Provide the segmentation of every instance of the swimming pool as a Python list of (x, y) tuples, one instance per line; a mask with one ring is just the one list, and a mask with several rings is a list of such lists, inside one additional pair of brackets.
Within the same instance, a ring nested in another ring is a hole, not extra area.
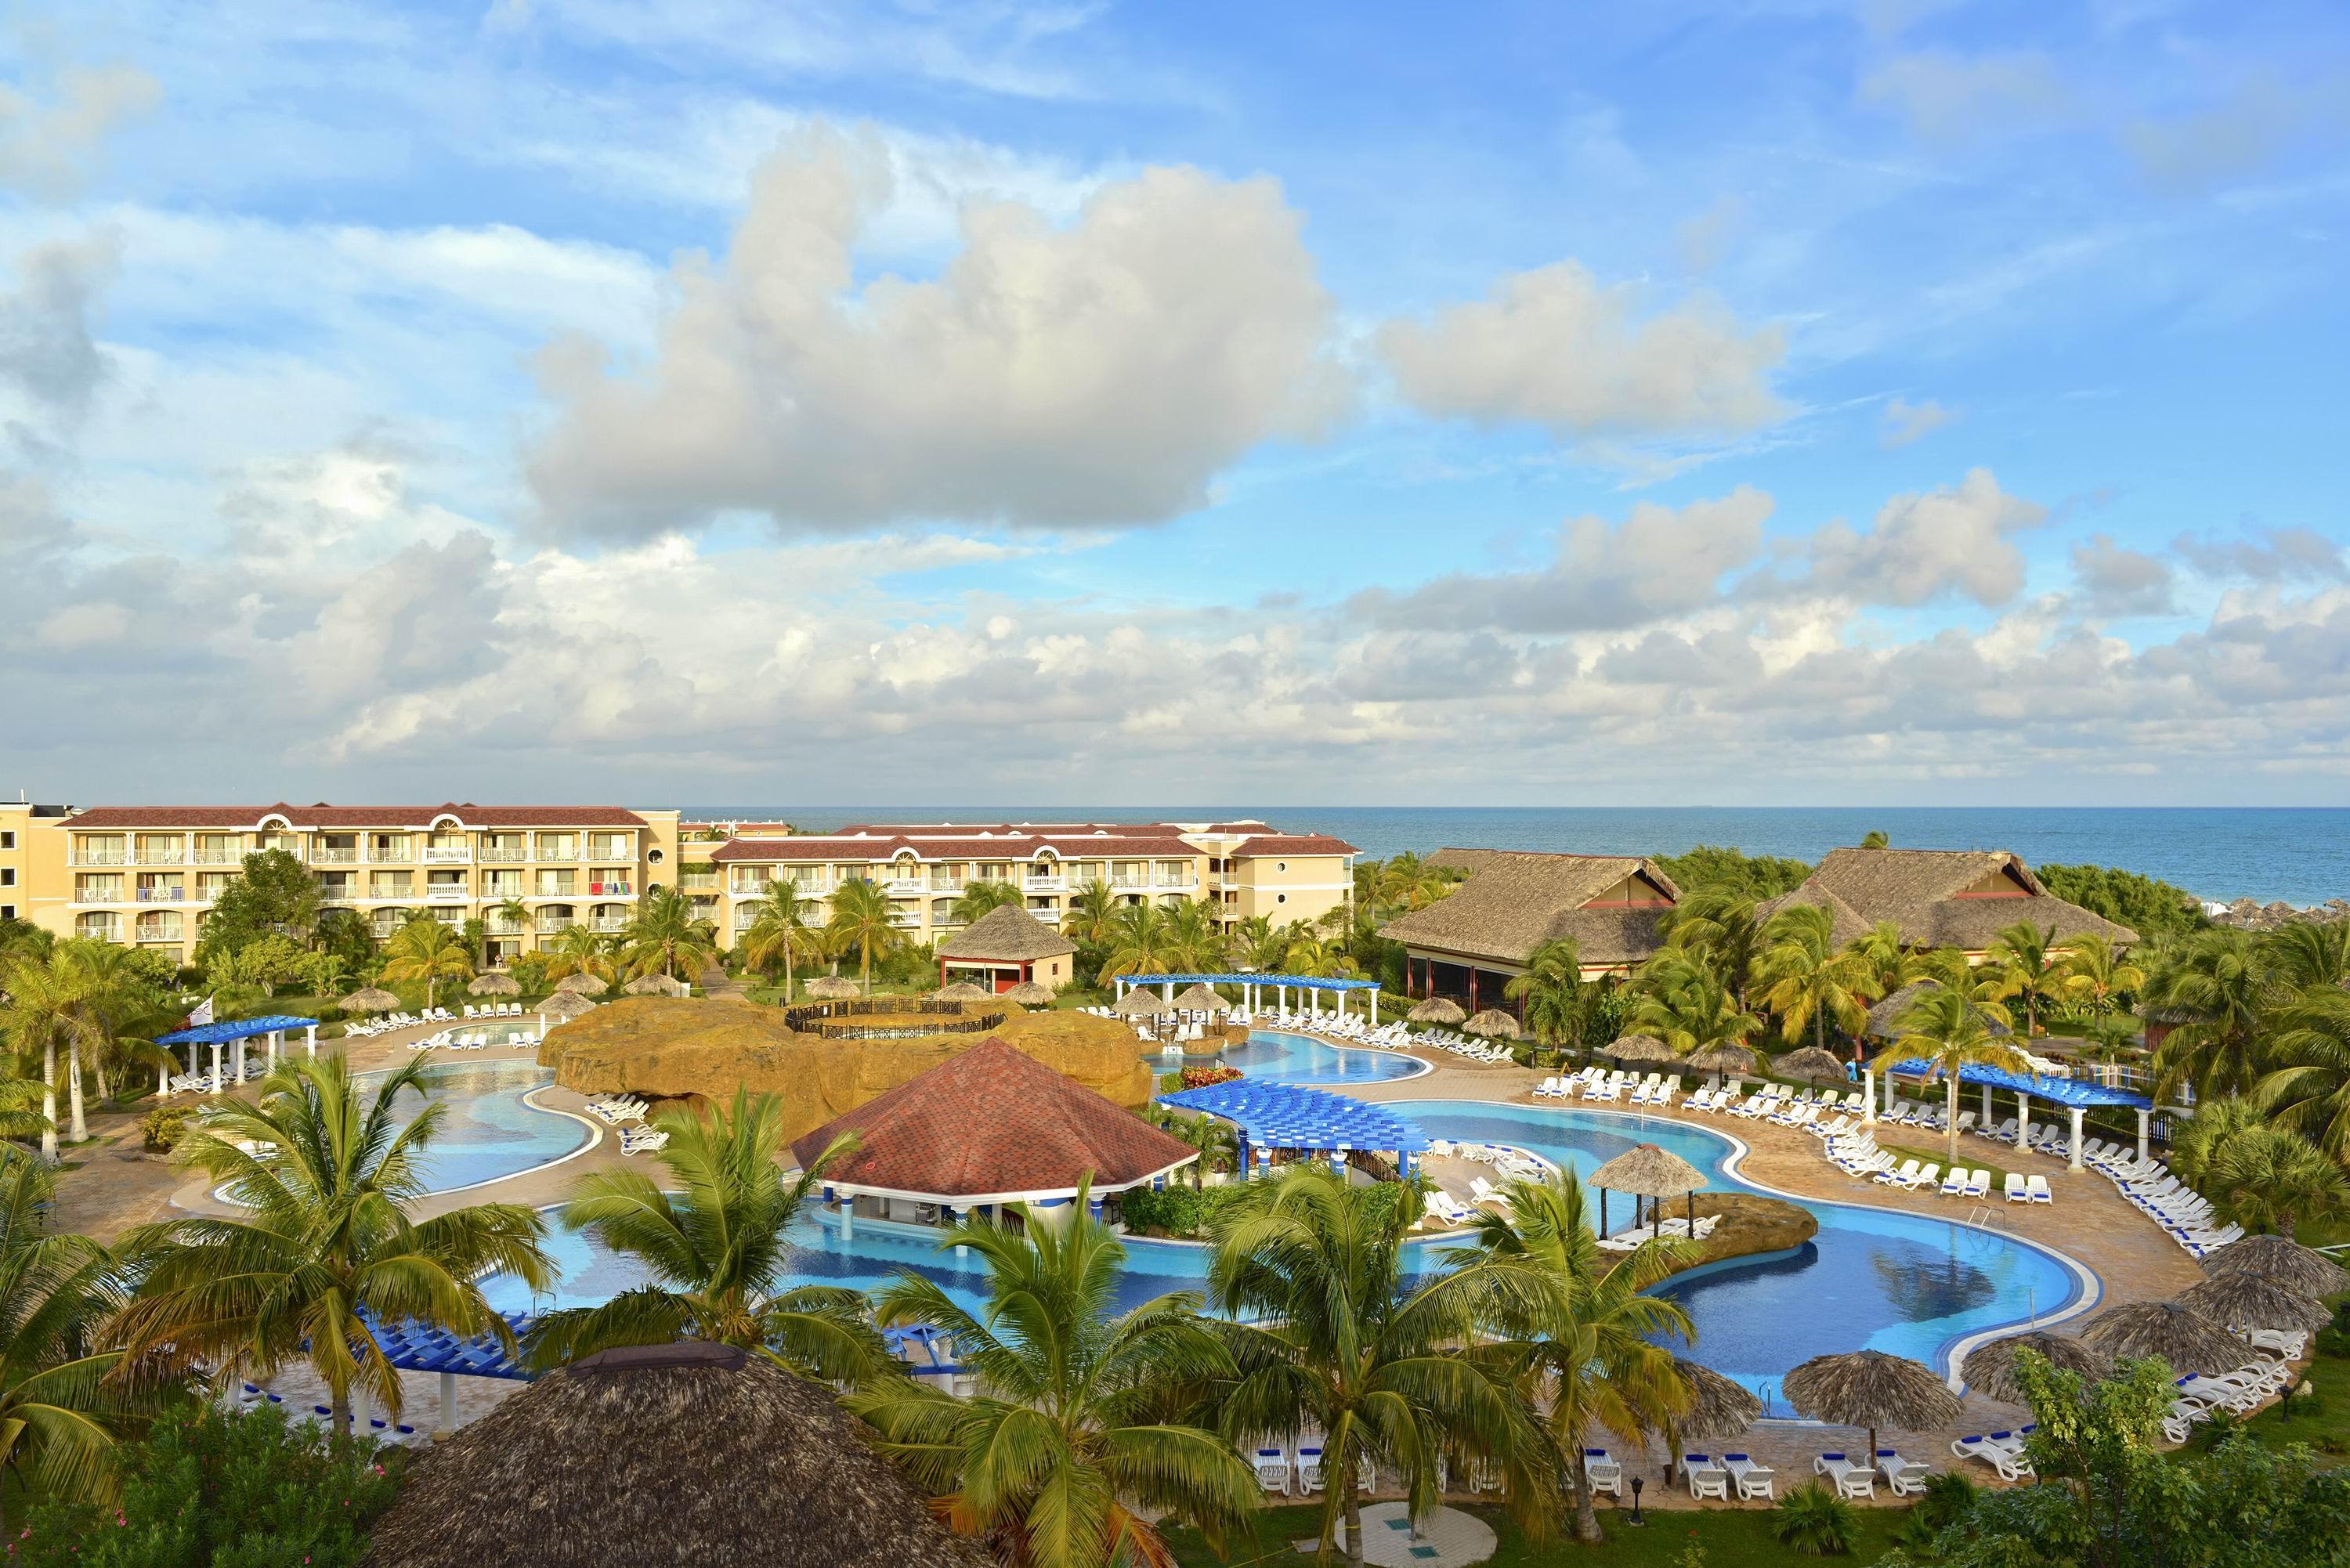
[[(1335, 1046), (1302, 1034), (1257, 1029), (1243, 1044), (1229, 1045), (1215, 1056), (1188, 1055), (1181, 1057), (1181, 1065), (1202, 1065), (1219, 1062), (1241, 1070), (1248, 1078), (1261, 1082), (1331, 1085), (1391, 1081), (1417, 1076), (1430, 1070), (1429, 1064), (1405, 1054), (1368, 1048)], [(1153, 1049), (1144, 1058), (1160, 1071), (1176, 1071), (1177, 1057)]]
[[(572, 1117), (536, 1108), (523, 1102), (525, 1095), (556, 1081), (553, 1071), (530, 1061), (439, 1062), (426, 1068), (421, 1078), (431, 1097), (446, 1105), (438, 1132), (421, 1158), (429, 1190), (444, 1191), (512, 1176), (560, 1158), (584, 1146), (594, 1134), (590, 1126)], [(401, 1096), (401, 1106), (421, 1108), (425, 1097), (409, 1092)]]

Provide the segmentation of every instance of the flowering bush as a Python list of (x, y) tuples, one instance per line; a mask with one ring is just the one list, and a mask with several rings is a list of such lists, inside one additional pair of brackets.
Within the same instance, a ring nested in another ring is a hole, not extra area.
[(1243, 1075), (1240, 1070), (1225, 1064), (1219, 1064), (1211, 1065), (1187, 1066), (1180, 1072), (1183, 1089), (1193, 1089), (1241, 1079)]

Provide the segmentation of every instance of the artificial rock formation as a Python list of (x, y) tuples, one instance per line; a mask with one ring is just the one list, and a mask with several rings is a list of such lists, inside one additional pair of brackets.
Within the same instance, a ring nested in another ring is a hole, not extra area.
[(1033, 1012), (997, 1000), (967, 1003), (967, 1013), (1004, 1013), (1002, 1023), (984, 1033), (870, 1041), (834, 1041), (785, 1029), (783, 1009), (702, 1000), (641, 997), (612, 1002), (550, 1031), (538, 1054), (541, 1064), (555, 1066), (560, 1085), (588, 1095), (630, 1093), (656, 1098), (731, 1098), (737, 1086), (784, 1096), (787, 1142), (994, 1035), (1062, 1075), (1121, 1106), (1137, 1108), (1148, 1101), (1155, 1081), (1131, 1029), (1120, 1022), (1066, 1010)]

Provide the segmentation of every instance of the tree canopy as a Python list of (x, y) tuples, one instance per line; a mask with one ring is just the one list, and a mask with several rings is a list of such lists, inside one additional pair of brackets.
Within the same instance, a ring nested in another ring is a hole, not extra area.
[(1699, 844), (1682, 855), (1657, 857), (1656, 863), (1685, 895), (1702, 890), (1731, 891), (1750, 900), (1761, 900), (1793, 890), (1809, 877), (1814, 867), (1799, 859), (1769, 856), (1751, 856), (1735, 847)]

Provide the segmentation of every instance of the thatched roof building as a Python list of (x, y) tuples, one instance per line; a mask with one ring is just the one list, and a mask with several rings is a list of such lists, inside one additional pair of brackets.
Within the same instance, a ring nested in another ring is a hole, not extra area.
[(341, 998), (338, 1004), (347, 1012), (381, 1012), (398, 1011), (402, 1005), (400, 998), (390, 991), (376, 987), (367, 987), (356, 991)]
[(1672, 1062), (1678, 1059), (1670, 1046), (1654, 1035), (1643, 1033), (1633, 1033), (1620, 1036), (1597, 1049), (1604, 1054), (1619, 1061), (1633, 1062)]
[(1958, 1418), (1962, 1402), (1934, 1372), (1917, 1361), (1872, 1350), (1815, 1356), (1785, 1374), (1781, 1390), (1797, 1413), (1813, 1420), (1868, 1429), (1870, 1453), (1875, 1451), (1877, 1428), (1888, 1427), (1908, 1431), (1928, 1431)]
[(2173, 1301), (2126, 1303), (2106, 1308), (2095, 1315), (2083, 1329), (2083, 1339), (2116, 1358), (2161, 1356), (2178, 1374), (2218, 1375), (2232, 1371), (2248, 1358), (2248, 1347), (2216, 1319), (2190, 1305)]
[[(1868, 1010), (1866, 1033), (1873, 1038), (1898, 1039), (1907, 1032), (1904, 1021), (1912, 1008), (1926, 996), (1941, 989), (1939, 981), (1924, 979), (1898, 988)], [(1987, 1018), (1985, 1022), (1991, 1034), (2008, 1036), (2012, 1032), (2007, 1023)]]
[(1602, 1164), (1586, 1179), (1589, 1186), (1645, 1196), (1663, 1198), (1679, 1196), (1705, 1188), (1707, 1179), (1686, 1160), (1653, 1144), (1642, 1143)]
[(898, 1467), (871, 1449), (868, 1430), (841, 1410), (829, 1391), (735, 1348), (693, 1343), (604, 1352), (540, 1379), (420, 1459), (372, 1534), (365, 1568), (989, 1568), (993, 1559), (974, 1542), (951, 1534)]
[(941, 986), (959, 980), (978, 984), (991, 993), (1003, 992), (1023, 982), (1035, 982), (1055, 990), (1071, 982), (1076, 945), (1064, 934), (1016, 904), (1003, 904), (936, 945)]
[(1004, 999), (1026, 1006), (1050, 1007), (1055, 1000), (1052, 989), (1031, 980), (1017, 984), (1003, 993)]
[(2202, 1268), (2209, 1276), (2247, 1272), (2269, 1278), (2310, 1296), (2322, 1298), (2350, 1289), (2350, 1272), (2325, 1254), (2282, 1236), (2258, 1235), (2246, 1237), (2218, 1250), (2204, 1260)]
[(601, 996), (608, 988), (608, 981), (603, 977), (585, 971), (579, 971), (566, 976), (557, 981), (554, 989), (557, 992), (568, 992), (589, 996)]
[(1574, 939), (1586, 975), (1627, 970), (1659, 950), (1658, 921), (1679, 899), (1678, 888), (1654, 862), (1644, 857), (1585, 856), (1493, 850), (1443, 849), (1430, 858), (1431, 864), (1468, 870), (1469, 879), (1445, 898), (1387, 922), (1379, 934), (1407, 948), (1407, 990), (1415, 996), (1454, 995), (1471, 1011), (1501, 1002), (1505, 981), (1522, 971), (1534, 949), (1555, 937)]
[(2112, 1357), (2104, 1351), (2073, 1336), (2036, 1330), (1984, 1343), (1968, 1354), (1960, 1371), (1970, 1390), (2010, 1404), (2024, 1405), (2024, 1391), (2015, 1376), (2015, 1361), (2018, 1351), (2028, 1349), (2039, 1354), (2059, 1370), (2074, 1373), (2092, 1381), (2101, 1379), (2111, 1370)]
[(1840, 944), (1864, 934), (1878, 921), (1891, 921), (1906, 945), (1918, 947), (1953, 947), (1975, 954), (1987, 950), (1999, 929), (2024, 920), (2043, 930), (2054, 928), (2055, 940), (2084, 934), (2098, 934), (2117, 944), (2136, 943), (2137, 933), (2049, 893), (2018, 856), (2001, 849), (1960, 851), (1844, 848), (1829, 852), (1807, 881), (1790, 893), (1757, 904), (1758, 923), (1793, 904), (1824, 907), (1832, 914), (1832, 939)]
[(689, 995), (691, 989), (687, 983), (664, 973), (653, 973), (641, 976), (629, 981), (623, 987), (624, 992), (630, 995), (658, 995), (679, 997)]
[(2206, 1314), (2229, 1327), (2243, 1333), (2257, 1330), (2316, 1332), (2331, 1320), (2331, 1312), (2323, 1303), (2274, 1278), (2245, 1270), (2212, 1275), (2177, 1295), (2178, 1303)]

